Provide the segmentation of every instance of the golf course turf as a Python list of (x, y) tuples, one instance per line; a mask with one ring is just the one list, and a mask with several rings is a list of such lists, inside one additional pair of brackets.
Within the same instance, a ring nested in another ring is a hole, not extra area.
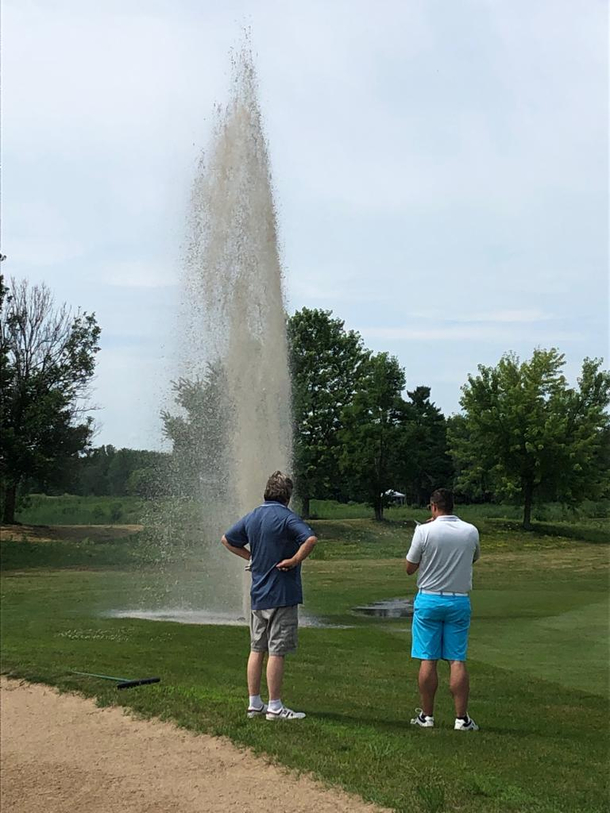
[[(599, 522), (577, 525), (546, 526), (526, 535), (514, 521), (486, 520), (481, 523), (482, 559), (476, 566), (469, 664), (472, 684), (470, 711), (482, 729), (476, 734), (454, 733), (452, 703), (446, 687), (447, 668), (441, 663), (435, 730), (421, 730), (408, 725), (418, 700), (416, 685), (417, 663), (410, 660), (410, 624), (406, 619), (388, 620), (356, 616), (351, 608), (370, 601), (414, 595), (415, 583), (404, 574), (403, 558), (412, 532), (405, 520), (383, 523), (353, 518), (313, 521), (322, 540), (304, 572), (306, 611), (332, 626), (300, 630), (300, 652), (287, 663), (285, 702), (309, 714), (303, 723), (276, 725), (245, 718), (244, 676), (248, 639), (246, 627), (215, 627), (104, 617), (104, 610), (129, 605), (154, 567), (138, 555), (139, 535), (95, 543), (93, 529), (83, 528), (83, 541), (32, 542), (4, 539), (2, 593), (3, 673), (96, 697), (99, 703), (123, 705), (144, 716), (156, 716), (193, 730), (226, 736), (295, 770), (304, 771), (397, 811), (508, 811), (601, 813), (608, 810), (607, 766), (608, 748), (608, 553)], [(118, 692), (111, 682), (75, 676), (70, 669), (129, 677), (162, 676), (161, 684)]]

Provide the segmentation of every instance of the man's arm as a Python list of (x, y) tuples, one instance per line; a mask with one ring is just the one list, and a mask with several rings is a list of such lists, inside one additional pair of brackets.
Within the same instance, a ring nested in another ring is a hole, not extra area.
[(418, 570), (421, 559), (423, 546), (422, 533), (422, 525), (418, 523), (413, 534), (410, 547), (407, 554), (406, 561), (406, 571), (407, 575), (412, 575)]
[(285, 571), (292, 569), (306, 559), (312, 552), (317, 542), (317, 537), (312, 535), (303, 542), (294, 556), (288, 559), (284, 559), (275, 566), (279, 569)]
[(232, 553), (244, 559), (249, 561), (251, 557), (251, 553), (247, 548), (243, 547), (237, 547), (232, 545), (226, 538), (223, 534), (221, 541), (224, 546)]

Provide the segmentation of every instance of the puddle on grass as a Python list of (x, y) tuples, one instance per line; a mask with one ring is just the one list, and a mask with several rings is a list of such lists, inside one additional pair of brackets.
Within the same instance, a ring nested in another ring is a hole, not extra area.
[[(154, 621), (166, 621), (184, 624), (201, 625), (241, 626), (247, 625), (246, 618), (227, 612), (218, 612), (178, 608), (167, 608), (158, 610), (129, 610), (113, 610), (103, 614), (107, 617), (116, 618), (129, 618)], [(299, 617), (299, 626), (306, 627), (329, 628), (344, 628), (343, 625), (337, 625), (323, 622), (316, 618), (300, 612)]]
[(402, 598), (396, 598), (374, 602), (368, 605), (362, 605), (353, 608), (353, 612), (363, 615), (382, 618), (387, 618), (392, 619), (413, 617), (413, 600)]

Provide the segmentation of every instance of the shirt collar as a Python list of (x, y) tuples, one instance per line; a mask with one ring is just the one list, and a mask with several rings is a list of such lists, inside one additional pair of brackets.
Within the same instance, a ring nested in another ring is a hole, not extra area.
[(447, 521), (454, 521), (458, 519), (459, 518), (455, 515), (441, 515), (437, 517), (436, 516), (436, 521), (440, 520)]

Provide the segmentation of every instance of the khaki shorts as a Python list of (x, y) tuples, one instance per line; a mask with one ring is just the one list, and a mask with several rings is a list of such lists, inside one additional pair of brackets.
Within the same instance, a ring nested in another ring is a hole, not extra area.
[(267, 652), (271, 655), (282, 656), (296, 651), (298, 642), (298, 605), (294, 605), (264, 610), (252, 610), (250, 620), (251, 650), (255, 652)]

